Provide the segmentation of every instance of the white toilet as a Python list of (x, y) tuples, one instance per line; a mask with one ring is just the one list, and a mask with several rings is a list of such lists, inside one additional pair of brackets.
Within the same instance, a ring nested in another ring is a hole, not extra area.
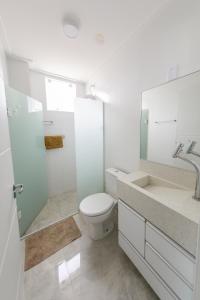
[(114, 208), (117, 202), (117, 177), (126, 174), (116, 169), (111, 168), (106, 170), (106, 193), (101, 193), (93, 194), (83, 199), (80, 204), (80, 211), (87, 225), (88, 229), (88, 233), (91, 238), (95, 240), (101, 239), (111, 233), (114, 228)]

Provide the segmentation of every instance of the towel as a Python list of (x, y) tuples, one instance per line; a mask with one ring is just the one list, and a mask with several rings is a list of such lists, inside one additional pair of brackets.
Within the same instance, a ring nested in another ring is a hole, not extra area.
[(64, 148), (63, 147), (63, 136), (45, 136), (45, 146), (47, 150), (50, 149)]

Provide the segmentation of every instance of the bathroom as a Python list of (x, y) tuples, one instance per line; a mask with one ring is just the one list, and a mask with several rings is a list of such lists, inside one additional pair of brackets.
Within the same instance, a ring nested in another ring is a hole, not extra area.
[(200, 2), (187, 0), (93, 1), (66, 1), (0, 0), (0, 175), (1, 181), (0, 204), (0, 298), (10, 300), (114, 299), (133, 300), (161, 299), (194, 300), (200, 299), (200, 155), (199, 110), (200, 80)]

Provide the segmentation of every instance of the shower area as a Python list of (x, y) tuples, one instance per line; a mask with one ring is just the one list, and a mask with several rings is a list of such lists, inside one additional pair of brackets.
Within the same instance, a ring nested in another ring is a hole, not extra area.
[[(20, 233), (22, 236), (30, 234), (77, 213), (80, 201), (85, 197), (91, 194), (104, 191), (103, 166), (103, 105), (102, 101), (88, 98), (75, 97), (71, 111), (60, 111), (53, 107), (53, 102), (39, 101), (21, 93), (10, 87), (6, 87), (6, 94), (12, 155), (13, 159), (15, 183), (23, 184), (23, 192), (16, 195)], [(52, 104), (51, 111), (47, 106)]]

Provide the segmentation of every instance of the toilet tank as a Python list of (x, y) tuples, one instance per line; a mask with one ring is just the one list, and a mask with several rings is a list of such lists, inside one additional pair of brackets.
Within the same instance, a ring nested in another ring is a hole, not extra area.
[(105, 189), (106, 193), (110, 194), (113, 198), (117, 199), (117, 178), (120, 176), (126, 175), (126, 173), (114, 168), (108, 168), (110, 169), (106, 169), (105, 174)]

